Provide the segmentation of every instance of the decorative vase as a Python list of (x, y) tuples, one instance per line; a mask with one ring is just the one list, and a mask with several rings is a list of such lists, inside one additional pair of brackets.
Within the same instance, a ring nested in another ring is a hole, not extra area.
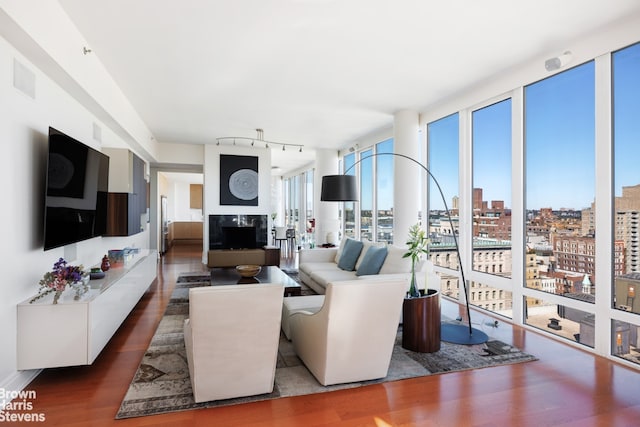
[(108, 271), (110, 268), (110, 263), (109, 259), (107, 255), (105, 255), (102, 259), (101, 270), (104, 272)]
[(417, 298), (421, 296), (419, 289), (418, 291), (418, 286), (416, 278), (415, 270), (412, 266), (411, 279), (409, 291), (409, 297), (412, 298)]

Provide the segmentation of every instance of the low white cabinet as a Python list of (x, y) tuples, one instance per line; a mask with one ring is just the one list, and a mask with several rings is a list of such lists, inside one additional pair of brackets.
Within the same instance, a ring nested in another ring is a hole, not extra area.
[(92, 364), (102, 350), (157, 276), (157, 251), (141, 251), (126, 266), (109, 269), (103, 279), (90, 281), (91, 290), (78, 300), (74, 300), (75, 291), (71, 290), (64, 291), (57, 305), (52, 304), (53, 296), (49, 295), (33, 303), (27, 300), (17, 305), (17, 369), (21, 370)]

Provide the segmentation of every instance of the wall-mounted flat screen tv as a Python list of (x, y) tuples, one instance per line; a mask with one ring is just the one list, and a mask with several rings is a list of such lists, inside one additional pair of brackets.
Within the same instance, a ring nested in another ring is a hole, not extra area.
[(50, 249), (103, 235), (106, 229), (109, 157), (98, 151), (55, 129), (50, 127), (48, 141), (48, 155), (46, 183), (44, 238), (44, 250)]

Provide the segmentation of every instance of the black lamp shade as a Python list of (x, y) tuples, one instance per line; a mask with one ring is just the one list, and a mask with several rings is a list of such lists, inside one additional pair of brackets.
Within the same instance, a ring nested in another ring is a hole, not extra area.
[(340, 202), (353, 201), (358, 201), (357, 181), (355, 175), (327, 175), (322, 177), (321, 196), (320, 201), (336, 201)]

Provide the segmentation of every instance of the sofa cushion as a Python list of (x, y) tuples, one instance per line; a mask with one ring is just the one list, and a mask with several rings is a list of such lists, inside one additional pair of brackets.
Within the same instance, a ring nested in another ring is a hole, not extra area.
[(327, 270), (315, 272), (310, 275), (311, 279), (317, 283), (322, 287), (326, 289), (328, 283), (333, 282), (337, 282), (349, 280), (353, 280), (357, 278), (354, 271), (346, 271), (337, 268), (333, 270)]
[(388, 248), (388, 253), (386, 258), (378, 274), (403, 273), (407, 273), (411, 272), (411, 257), (402, 258), (407, 249), (397, 247), (389, 244)]
[(361, 252), (363, 247), (363, 243), (359, 241), (352, 239), (347, 239), (343, 250), (338, 263), (338, 267), (343, 270), (348, 271), (353, 271), (356, 263)]
[(387, 255), (387, 247), (382, 247), (370, 246), (367, 251), (362, 258), (363, 259), (356, 272), (356, 276), (369, 275), (373, 275), (378, 274), (384, 262)]
[(340, 243), (337, 249), (337, 251), (335, 255), (335, 264), (338, 264), (343, 251), (347, 240), (349, 240), (349, 238), (343, 238)]
[(382, 247), (386, 247), (386, 243), (384, 242), (372, 242), (368, 240), (363, 240), (362, 243), (363, 243), (363, 247), (360, 255), (355, 265), (355, 271), (359, 268), (362, 263), (367, 252), (370, 247), (375, 247), (379, 248)]
[(308, 274), (318, 271), (333, 270), (337, 269), (336, 263), (332, 262), (307, 262), (299, 264), (299, 271), (302, 271)]

